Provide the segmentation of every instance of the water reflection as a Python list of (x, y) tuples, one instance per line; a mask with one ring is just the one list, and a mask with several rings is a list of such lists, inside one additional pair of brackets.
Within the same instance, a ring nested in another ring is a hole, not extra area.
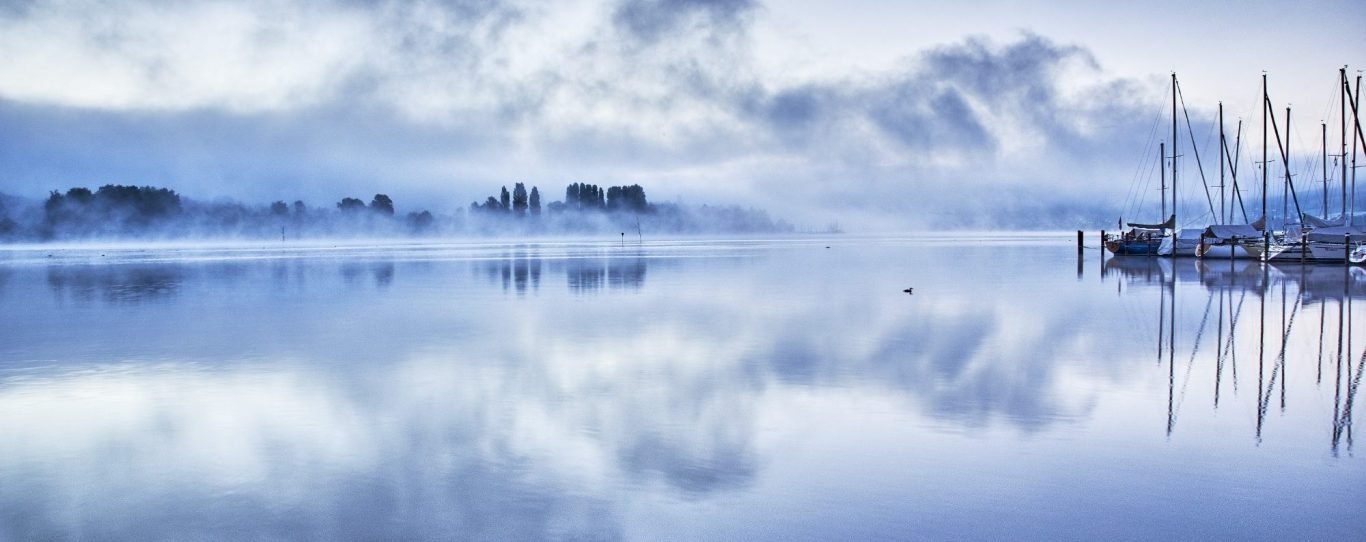
[(183, 270), (177, 267), (160, 265), (92, 266), (53, 266), (47, 270), (47, 285), (58, 299), (80, 302), (90, 302), (96, 299), (111, 303), (136, 303), (157, 300), (176, 295), (185, 278)]
[(643, 286), (647, 267), (647, 259), (639, 257), (627, 257), (623, 258), (583, 258), (567, 259), (562, 262), (562, 268), (567, 277), (567, 283), (571, 292), (582, 294), (598, 292), (604, 288), (637, 290)]
[(1107, 279), (1114, 274), (1131, 282), (1155, 283), (1169, 281), (1172, 271), (1172, 261), (1166, 258), (1117, 256), (1106, 259), (1102, 256), (1102, 280)]
[[(1358, 277), (1350, 272), (1163, 260), (1107, 261), (1099, 280), (1072, 280), (1067, 252), (1020, 246), (833, 245), (768, 247), (742, 258), (670, 257), (681, 250), (516, 245), (352, 258), (11, 267), (0, 323), (8, 332), (0, 353), (0, 539), (155, 538), (407, 538), (907, 538), (919, 532), (969, 538), (1098, 538), (1122, 531), (1177, 535), (1148, 522), (1150, 503), (1181, 496), (1160, 520), (1230, 535), (1293, 534), (1256, 514), (1236, 511), (1237, 525), (1201, 523), (1227, 493), (1202, 479), (1234, 480), (1248, 506), (1282, 502), (1287, 491), (1315, 487), (1291, 508), (1330, 535), (1351, 535), (1355, 518), (1340, 505), (1362, 496), (1363, 467), (1352, 455), (1351, 415), (1365, 357), (1351, 327)], [(124, 301), (129, 290), (151, 292), (143, 304)], [(150, 275), (175, 286), (138, 288)], [(97, 302), (71, 306), (79, 294)]]
[[(1167, 434), (1175, 431), (1190, 385), (1212, 373), (1212, 406), (1217, 410), (1227, 393), (1238, 393), (1240, 352), (1244, 368), (1243, 379), (1252, 378), (1248, 371), (1255, 368), (1255, 424), (1252, 429), (1254, 441), (1261, 443), (1273, 411), (1285, 412), (1292, 402), (1287, 392), (1292, 370), (1313, 371), (1313, 382), (1305, 381), (1299, 392), (1305, 395), (1326, 393), (1326, 385), (1332, 385), (1332, 433), (1327, 435), (1333, 455), (1352, 448), (1352, 411), (1362, 370), (1366, 368), (1366, 350), (1360, 342), (1353, 344), (1353, 302), (1366, 296), (1366, 269), (1340, 265), (1265, 264), (1253, 261), (1208, 261), (1154, 258), (1116, 257), (1105, 264), (1107, 269), (1128, 282), (1158, 289), (1156, 345), (1158, 365), (1167, 369)], [(1199, 313), (1178, 312), (1178, 296), (1188, 305), (1204, 303)], [(1192, 289), (1184, 285), (1198, 283), (1202, 288)]]
[[(152, 264), (86, 265), (61, 264), (46, 266), (47, 284), (54, 297), (60, 300), (85, 303), (98, 301), (113, 304), (139, 303), (178, 296), (186, 280), (196, 280), (207, 286), (230, 287), (242, 281), (264, 281), (279, 287), (302, 289), (311, 281), (332, 287), (323, 275), (331, 271), (341, 278), (343, 287), (353, 288), (369, 284), (381, 291), (393, 285), (399, 266), (393, 261), (328, 262), (277, 260), (259, 264), (167, 262)], [(539, 293), (543, 274), (564, 275), (568, 291), (577, 294), (593, 294), (605, 290), (639, 290), (643, 285), (650, 262), (668, 265), (669, 261), (635, 256), (615, 257), (581, 257), (542, 259), (534, 250), (509, 252), (499, 257), (474, 259), (469, 262), (475, 274), (483, 276), (488, 284), (497, 285), (506, 293)], [(0, 293), (13, 270), (0, 267)]]
[(395, 270), (394, 262), (370, 262), (368, 263), (345, 263), (340, 266), (340, 274), (346, 284), (355, 285), (364, 277), (368, 276), (376, 288), (383, 289), (391, 285), (393, 281)]
[(514, 291), (520, 296), (528, 293), (528, 286), (533, 294), (540, 290), (543, 264), (543, 260), (536, 248), (518, 247), (514, 250), (506, 251), (496, 257), (472, 261), (478, 272), (484, 275), (490, 284), (500, 284), (504, 292)]

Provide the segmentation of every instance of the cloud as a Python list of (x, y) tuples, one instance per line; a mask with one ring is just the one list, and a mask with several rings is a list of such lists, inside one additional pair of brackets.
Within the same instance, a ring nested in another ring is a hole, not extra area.
[(618, 27), (635, 38), (648, 43), (653, 43), (682, 31), (709, 30), (742, 30), (758, 6), (754, 0), (622, 0), (613, 10), (613, 21)]
[(402, 201), (427, 197), (462, 203), (514, 179), (547, 185), (578, 180), (643, 183), (662, 196), (762, 205), (801, 221), (868, 213), (869, 223), (901, 224), (928, 204), (962, 206), (955, 196), (964, 185), (989, 194), (1012, 187), (1037, 187), (1040, 193), (1063, 189), (1089, 198), (1124, 187), (1095, 186), (1092, 180), (1115, 172), (1116, 149), (1130, 149), (1151, 85), (1107, 77), (1087, 49), (1026, 33), (1004, 43), (973, 37), (909, 54), (898, 68), (882, 73), (837, 73), (797, 80), (775, 79), (755, 57), (749, 30), (765, 8), (748, 0), (630, 0), (546, 5), (500, 0), (400, 3), (323, 2), (302, 4), (261, 0), (242, 3), (143, 1), (115, 5), (75, 0), (18, 5), (0, 17), (0, 67), (0, 112), (12, 141), (0, 150), (0, 175), (11, 181), (11, 190), (35, 195), (76, 182), (134, 182), (173, 186), (184, 193), (252, 199), (338, 196), (382, 189)]

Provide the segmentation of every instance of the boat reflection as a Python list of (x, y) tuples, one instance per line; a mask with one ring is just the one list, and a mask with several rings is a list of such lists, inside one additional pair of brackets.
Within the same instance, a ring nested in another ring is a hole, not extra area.
[[(1167, 435), (1177, 430), (1182, 405), (1194, 381), (1210, 380), (1214, 409), (1242, 384), (1250, 384), (1254, 368), (1256, 385), (1254, 438), (1260, 443), (1275, 408), (1284, 411), (1294, 400), (1293, 386), (1302, 386), (1300, 393), (1324, 393), (1329, 385), (1334, 401), (1329, 439), (1333, 453), (1352, 447), (1352, 413), (1366, 359), (1366, 341), (1354, 340), (1354, 304), (1366, 297), (1366, 270), (1354, 266), (1311, 264), (1272, 264), (1243, 260), (1192, 260), (1130, 257), (1106, 261), (1102, 281), (1120, 278), (1124, 284), (1158, 288), (1157, 311), (1158, 331), (1150, 340), (1157, 345), (1157, 364), (1167, 372)], [(1196, 312), (1188, 310), (1192, 305), (1204, 307)], [(1290, 371), (1304, 371), (1303, 377)]]

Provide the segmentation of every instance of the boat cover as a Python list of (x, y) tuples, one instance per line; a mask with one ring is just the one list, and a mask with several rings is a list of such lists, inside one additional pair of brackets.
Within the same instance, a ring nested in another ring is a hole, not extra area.
[(1181, 229), (1177, 231), (1176, 239), (1186, 245), (1185, 241), (1198, 242), (1204, 232), (1202, 229)]
[(1350, 235), (1351, 242), (1366, 242), (1366, 227), (1358, 226), (1337, 226), (1331, 227), (1318, 228), (1308, 233), (1308, 240), (1316, 242), (1341, 242), (1345, 236)]
[(1177, 231), (1175, 236), (1168, 236), (1164, 237), (1158, 251), (1158, 255), (1169, 256), (1175, 254), (1179, 256), (1194, 256), (1200, 243), (1201, 236), (1204, 230), (1198, 229), (1182, 229)]
[(1135, 228), (1148, 229), (1175, 229), (1175, 214), (1173, 214), (1164, 223), (1158, 224), (1154, 224), (1128, 223), (1128, 226)]
[(1311, 215), (1303, 214), (1302, 217), (1302, 222), (1304, 226), (1315, 229), (1333, 227), (1339, 227), (1344, 225), (1345, 221), (1341, 218), (1334, 220), (1328, 220), (1320, 219)]
[(1213, 225), (1208, 227), (1202, 232), (1204, 237), (1220, 240), (1247, 239), (1258, 239), (1262, 238), (1262, 232), (1251, 225)]

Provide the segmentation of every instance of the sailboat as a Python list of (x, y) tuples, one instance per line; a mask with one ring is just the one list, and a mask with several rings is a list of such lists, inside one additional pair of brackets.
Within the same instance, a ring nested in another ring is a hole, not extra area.
[[(1345, 66), (1340, 72), (1343, 129), (1342, 133), (1344, 154), (1342, 158), (1343, 174), (1343, 214), (1336, 220), (1325, 220), (1304, 213), (1300, 208), (1287, 163), (1286, 168), (1286, 186), (1295, 200), (1296, 212), (1300, 219), (1300, 224), (1289, 227), (1279, 241), (1268, 248), (1268, 259), (1274, 261), (1337, 262), (1350, 261), (1354, 250), (1366, 242), (1366, 227), (1354, 225), (1353, 214), (1348, 214), (1347, 203), (1348, 199), (1346, 183), (1347, 175), (1346, 134), (1351, 131), (1353, 138), (1351, 157), (1354, 177), (1358, 143), (1363, 137), (1358, 109), (1360, 98), (1360, 78), (1358, 77), (1356, 93), (1348, 84)], [(1282, 159), (1288, 162), (1288, 140), (1285, 148), (1280, 148)], [(1347, 107), (1350, 106), (1352, 119), (1349, 124), (1347, 117)], [(1287, 140), (1289, 136), (1289, 109), (1287, 109)], [(1268, 108), (1270, 102), (1264, 95), (1264, 99)], [(1277, 130), (1278, 148), (1280, 137)], [(1324, 151), (1326, 156), (1326, 133)], [(1272, 129), (1276, 128), (1273, 118)], [(1351, 198), (1355, 200), (1354, 189)]]
[(1171, 215), (1166, 222), (1159, 224), (1128, 223), (1130, 230), (1124, 233), (1107, 235), (1105, 246), (1112, 253), (1118, 255), (1139, 255), (1154, 256), (1158, 255), (1167, 231), (1174, 227), (1175, 215)]
[[(1173, 155), (1172, 164), (1172, 213), (1164, 222), (1155, 224), (1129, 222), (1130, 231), (1106, 236), (1105, 243), (1106, 248), (1116, 255), (1140, 255), (1153, 256), (1162, 255), (1164, 245), (1168, 245), (1172, 242), (1167, 240), (1167, 230), (1175, 230), (1176, 220), (1176, 163)], [(1166, 208), (1166, 191), (1165, 162), (1166, 158), (1165, 143), (1159, 142), (1159, 171), (1161, 175), (1161, 216), (1167, 215)], [(1172, 133), (1174, 142), (1176, 138), (1176, 74), (1172, 73)], [(1168, 248), (1167, 255), (1172, 252)], [(1175, 154), (1175, 145), (1172, 152)]]
[[(1175, 213), (1165, 221), (1158, 224), (1139, 223), (1131, 222), (1127, 223), (1130, 229), (1126, 232), (1115, 234), (1108, 234), (1105, 239), (1105, 248), (1115, 255), (1135, 255), (1154, 256), (1158, 255), (1167, 231), (1175, 226)], [(1162, 173), (1162, 213), (1166, 212), (1165, 183), (1165, 169), (1158, 167)], [(1165, 143), (1159, 143), (1159, 165), (1165, 158)]]
[[(1242, 212), (1243, 220), (1247, 222), (1247, 214), (1238, 185), (1237, 173), (1241, 148), (1242, 121), (1239, 121), (1232, 155), (1230, 154), (1224, 129), (1223, 105), (1220, 101), (1218, 108), (1218, 120), (1220, 135), (1220, 174), (1219, 213), (1222, 223), (1211, 225), (1202, 230), (1196, 255), (1201, 258), (1224, 259), (1260, 259), (1264, 252), (1264, 239), (1265, 217), (1246, 224), (1228, 224), (1233, 216), (1233, 205), (1236, 201), (1238, 210)], [(1226, 209), (1224, 193), (1226, 169), (1232, 181), (1232, 191)]]
[[(1172, 141), (1171, 171), (1172, 187), (1172, 235), (1164, 238), (1158, 250), (1158, 255), (1173, 257), (1195, 257), (1199, 255), (1204, 228), (1177, 228), (1174, 219), (1177, 213), (1179, 200), (1177, 188), (1178, 126), (1177, 101), (1181, 91), (1175, 73), (1171, 73), (1171, 81), (1172, 107), (1171, 111)], [(1200, 165), (1199, 151), (1195, 144), (1194, 134), (1192, 133), (1190, 139), (1197, 166), (1200, 170), (1200, 177), (1204, 183), (1203, 169)], [(1189, 130), (1189, 114), (1186, 113), (1187, 126)], [(1182, 98), (1182, 111), (1185, 112), (1184, 102)], [(1209, 197), (1207, 183), (1205, 196)], [(1211, 201), (1210, 210), (1213, 214), (1213, 205)]]

